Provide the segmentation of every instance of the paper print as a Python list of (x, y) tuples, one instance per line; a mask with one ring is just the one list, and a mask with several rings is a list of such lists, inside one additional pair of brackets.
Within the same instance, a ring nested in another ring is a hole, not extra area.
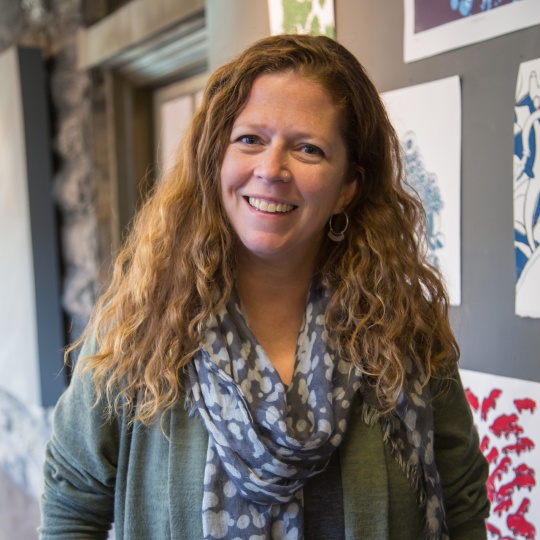
[(525, 28), (540, 24), (540, 2), (536, 0), (441, 0), (437, 2), (430, 0), (404, 0), (405, 16), (404, 27), (404, 61), (410, 62), (489, 39)]
[(437, 175), (427, 170), (424, 165), (421, 150), (416, 141), (416, 134), (411, 131), (406, 133), (401, 141), (402, 145), (402, 158), (406, 172), (408, 182), (421, 199), (426, 213), (427, 223), (428, 261), (440, 270), (442, 265), (437, 252), (446, 245), (446, 238), (441, 226), (441, 213), (444, 206), (438, 181)]
[(432, 0), (415, 0), (415, 8), (414, 31), (416, 34), (466, 17), (485, 13), (493, 9), (518, 1), (519, 0), (444, 0), (434, 4)]
[(540, 59), (521, 64), (518, 75), (514, 111), (514, 154), (513, 173), (514, 221), (514, 239), (516, 267), (515, 313), (521, 316), (540, 317), (540, 160), (537, 153), (540, 148)]
[(300, 34), (325, 35), (335, 39), (335, 25), (334, 0), (268, 0), (268, 5), (270, 20), (271, 34), (274, 35), (283, 33)]
[(428, 260), (442, 272), (452, 305), (461, 305), (461, 246), (460, 231), (461, 109), (460, 84), (458, 76), (442, 80), (384, 93), (383, 98), (386, 103), (389, 115), (401, 141), (403, 164), (408, 182), (422, 201), (427, 216), (427, 248)]
[(540, 466), (539, 427), (540, 383), (492, 375), (461, 369), (462, 380), (479, 435), (480, 446), (489, 464), (489, 475), (487, 483), (488, 493), (491, 503), (491, 514), (487, 521), (488, 538), (504, 540), (536, 540), (540, 522), (540, 489), (537, 485), (536, 476)]

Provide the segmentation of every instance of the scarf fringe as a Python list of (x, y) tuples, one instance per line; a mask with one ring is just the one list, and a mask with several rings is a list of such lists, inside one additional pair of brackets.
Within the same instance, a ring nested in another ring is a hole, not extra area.
[[(384, 443), (389, 445), (393, 456), (406, 476), (411, 482), (419, 503), (422, 510), (424, 510), (427, 502), (426, 492), (423, 486), (422, 472), (418, 463), (405, 459), (392, 436), (392, 417), (387, 414), (383, 414), (372, 406), (363, 401), (360, 412), (362, 420), (370, 427), (380, 424), (383, 434), (383, 439)], [(424, 531), (424, 540), (441, 540), (440, 534), (432, 533)], [(443, 533), (443, 540), (449, 539)]]
[(422, 486), (422, 473), (419, 465), (412, 461), (405, 459), (392, 436), (392, 419), (366, 403), (362, 403), (361, 413), (363, 421), (372, 428), (375, 424), (380, 423), (383, 433), (383, 440), (385, 444), (389, 444), (392, 454), (407, 477), (412, 482), (414, 490), (418, 497), (422, 509), (426, 501), (426, 493)]

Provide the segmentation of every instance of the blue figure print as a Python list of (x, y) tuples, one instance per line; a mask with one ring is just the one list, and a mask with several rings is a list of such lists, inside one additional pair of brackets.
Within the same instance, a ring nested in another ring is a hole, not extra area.
[(463, 16), (466, 16), (470, 14), (473, 4), (473, 0), (451, 0), (451, 6), (454, 11), (459, 9), (459, 13)]
[(435, 173), (427, 171), (425, 168), (420, 150), (417, 145), (414, 132), (411, 131), (406, 133), (402, 142), (402, 159), (407, 181), (412, 188), (419, 196), (423, 204), (427, 220), (427, 229), (426, 233), (428, 246), (428, 261), (434, 266), (440, 269), (440, 265), (437, 251), (444, 247), (445, 239), (443, 232), (441, 230), (441, 211), (443, 207), (443, 203), (437, 181), (437, 177)]
[[(482, 0), (478, 11), (478, 5), (475, 6), (475, 0), (450, 0), (450, 6), (453, 11), (457, 11), (464, 17), (478, 13), (488, 11), (494, 8), (498, 7), (502, 4), (504, 0)], [(520, 0), (511, 0), (511, 3), (515, 2)], [(476, 7), (476, 11), (474, 14), (473, 11), (474, 7)]]
[[(536, 160), (540, 143), (540, 86), (536, 70), (528, 71), (520, 69), (521, 80), (517, 85), (522, 89), (517, 91), (514, 114), (514, 240), (516, 259), (516, 293), (530, 299), (532, 291), (538, 291), (540, 286), (540, 160)], [(540, 314), (540, 304), (537, 308)]]

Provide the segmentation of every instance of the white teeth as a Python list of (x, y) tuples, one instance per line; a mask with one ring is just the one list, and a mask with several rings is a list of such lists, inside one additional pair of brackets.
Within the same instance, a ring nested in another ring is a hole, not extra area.
[(290, 211), (294, 209), (293, 205), (278, 203), (268, 203), (267, 201), (252, 197), (248, 197), (248, 201), (251, 206), (261, 211), (269, 213), (285, 213)]

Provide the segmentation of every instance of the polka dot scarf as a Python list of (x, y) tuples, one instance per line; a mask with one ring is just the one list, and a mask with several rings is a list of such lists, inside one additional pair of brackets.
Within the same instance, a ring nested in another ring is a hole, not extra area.
[(377, 410), (378, 401), (372, 385), (366, 384), (352, 365), (336, 357), (324, 338), (324, 314), (328, 299), (325, 292), (313, 285), (309, 295), (297, 345), (295, 368), (291, 384), (285, 387), (275, 369), (250, 330), (235, 290), (224, 310), (209, 323), (205, 342), (188, 368), (187, 405), (202, 418), (209, 435), (205, 470), (202, 509), (204, 539), (251, 540), (289, 540), (303, 538), (303, 487), (308, 479), (324, 470), (332, 454), (343, 440), (354, 395), (358, 391), (362, 398), (363, 418), (368, 423), (381, 423), (385, 442), (390, 445), (400, 466), (411, 480), (425, 514), (423, 538), (431, 540), (448, 540), (441, 485), (434, 457), (434, 430), (429, 385), (422, 385), (424, 378), (422, 368), (405, 358), (408, 387), (393, 412), (381, 416)]
[(202, 507), (204, 539), (242, 539), (259, 540), (303, 538), (303, 487), (308, 479), (323, 471), (333, 452), (340, 444), (346, 431), (351, 402), (360, 384), (357, 371), (348, 363), (336, 359), (323, 338), (324, 315), (327, 298), (313, 286), (309, 296), (297, 345), (295, 370), (291, 384), (286, 388), (263, 350), (258, 344), (247, 324), (236, 291), (225, 308), (209, 325), (206, 341), (188, 369), (190, 388), (188, 397), (194, 404), (207, 429), (209, 437), (204, 478), (204, 493)]

